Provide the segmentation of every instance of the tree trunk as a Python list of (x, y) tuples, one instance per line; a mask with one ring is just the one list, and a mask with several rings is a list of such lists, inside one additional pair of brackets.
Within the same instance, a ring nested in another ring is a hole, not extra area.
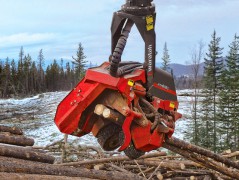
[(224, 166), (220, 163), (213, 161), (215, 160), (209, 159), (209, 158), (202, 155), (197, 154), (193, 154), (195, 153), (191, 151), (187, 151), (183, 150), (179, 147), (174, 146), (169, 144), (167, 142), (163, 144), (163, 147), (169, 149), (169, 150), (179, 154), (187, 158), (192, 160), (193, 161), (198, 163), (207, 168), (214, 170), (230, 177), (235, 179), (239, 179), (239, 171), (234, 170), (230, 168)]
[[(77, 166), (89, 164), (97, 164), (104, 163), (113, 162), (122, 161), (131, 160), (126, 156), (121, 156), (117, 157), (105, 158), (93, 160), (89, 160), (77, 162), (63, 163), (58, 165), (69, 166)], [(150, 153), (138, 158), (141, 159), (149, 157), (152, 157), (151, 154)], [(157, 152), (157, 156), (164, 156), (167, 154), (164, 152)], [(154, 155), (153, 157), (155, 157), (155, 153)]]
[(16, 158), (28, 160), (32, 161), (36, 161), (40, 162), (53, 164), (53, 163), (55, 159), (53, 156), (48, 155), (44, 153), (34, 151), (34, 149), (21, 147), (13, 146), (9, 146), (1, 145), (0, 143), (0, 156), (3, 156)]
[(114, 180), (133, 179), (138, 180), (143, 179), (143, 178), (137, 175), (130, 175), (119, 172), (114, 171), (112, 172), (108, 171), (96, 170), (91, 170), (84, 168), (80, 167), (82, 168), (65, 167), (41, 163), (28, 161), (19, 159), (9, 158), (0, 156), (0, 172), (17, 173), (33, 174), (52, 175), (64, 176), (73, 177), (82, 177), (100, 179)]
[(8, 179), (15, 180), (31, 180), (29, 179), (36, 180), (66, 180), (93, 180), (93, 179), (74, 177), (59, 176), (51, 175), (47, 175), (31, 174), (14, 173), (6, 173), (2, 172), (1, 174), (0, 172), (0, 179), (4, 180)]
[(239, 169), (239, 163), (237, 163), (226, 158), (220, 155), (216, 154), (211, 151), (208, 150), (192, 144), (186, 142), (181, 140), (174, 137), (171, 138), (166, 140), (166, 143), (170, 145), (176, 146), (182, 149), (188, 150), (205, 156), (211, 158), (228, 166), (231, 167), (238, 169)]
[(11, 127), (0, 125), (0, 132), (9, 132), (13, 134), (22, 135), (23, 135), (23, 131), (19, 128), (15, 127)]
[(0, 143), (10, 144), (14, 145), (25, 146), (33, 146), (34, 144), (34, 139), (29, 138), (22, 136), (14, 136), (10, 135), (0, 134)]

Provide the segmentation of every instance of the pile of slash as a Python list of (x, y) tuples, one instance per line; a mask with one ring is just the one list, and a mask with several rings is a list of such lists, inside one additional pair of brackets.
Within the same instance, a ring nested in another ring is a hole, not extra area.
[(21, 129), (13, 127), (0, 126), (0, 179), (58, 179), (62, 180), (73, 179), (113, 179), (117, 180), (132, 179), (154, 179), (189, 180), (232, 179), (239, 179), (239, 164), (236, 157), (239, 155), (239, 152), (228, 152), (223, 155), (215, 154), (207, 150), (185, 142), (176, 138), (171, 138), (164, 143), (164, 148), (170, 149), (172, 153), (160, 151), (156, 151), (148, 153), (136, 160), (131, 160), (127, 157), (116, 151), (112, 152), (106, 152), (97, 146), (86, 146), (78, 145), (73, 141), (68, 140), (66, 135), (60, 140), (52, 143), (44, 147), (40, 147), (34, 146), (34, 140), (30, 138), (25, 137)]

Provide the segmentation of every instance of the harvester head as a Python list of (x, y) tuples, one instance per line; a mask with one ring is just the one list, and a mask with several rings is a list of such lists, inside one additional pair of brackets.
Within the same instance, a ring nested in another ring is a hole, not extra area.
[[(140, 0), (142, 1), (127, 0), (125, 5), (122, 6), (122, 9), (114, 14), (111, 30), (112, 30), (112, 53), (110, 57), (110, 62), (104, 62), (101, 66), (88, 69), (85, 76), (79, 83), (65, 98), (58, 106), (55, 118), (55, 122), (61, 132), (80, 137), (85, 135), (91, 133), (97, 138), (100, 145), (105, 151), (111, 151), (117, 149), (120, 151), (124, 151), (127, 156), (133, 159), (137, 158), (145, 153), (161, 147), (166, 137), (171, 137), (174, 131), (175, 125), (175, 121), (181, 117), (181, 114), (177, 112), (178, 104), (174, 81), (173, 77), (168, 73), (160, 69), (154, 67), (155, 61), (155, 35), (154, 28), (156, 15), (154, 11), (155, 9), (152, 0)], [(145, 63), (133, 62), (121, 62), (121, 57), (131, 28), (135, 23), (145, 42)]]

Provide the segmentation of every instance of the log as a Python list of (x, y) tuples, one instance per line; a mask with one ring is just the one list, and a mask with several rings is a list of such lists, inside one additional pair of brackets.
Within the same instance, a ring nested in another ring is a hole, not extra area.
[(77, 177), (93, 178), (98, 179), (123, 180), (121, 179), (134, 179), (139, 180), (144, 179), (139, 176), (137, 175), (130, 175), (114, 171), (114, 172), (105, 171), (101, 170), (91, 170), (84, 168), (65, 167), (54, 165), (37, 162), (28, 161), (24, 160), (5, 157), (0, 156), (0, 172), (17, 173), (33, 174), (52, 175), (60, 176)]
[(161, 151), (158, 152), (148, 153), (140, 157), (139, 159), (153, 158), (158, 157), (164, 157), (165, 156), (166, 158), (167, 154), (168, 153)]
[[(103, 163), (114, 162), (118, 162), (122, 161), (131, 160), (126, 156), (117, 156), (119, 157), (105, 158), (93, 160), (89, 160), (77, 162), (73, 162), (67, 163), (58, 164), (58, 165), (67, 166), (78, 166), (88, 164), (98, 164)], [(143, 159), (148, 157), (152, 157), (151, 156), (150, 154), (147, 154), (143, 156), (138, 159)], [(167, 154), (164, 152), (158, 152), (157, 155), (158, 157), (161, 154), (163, 156)]]
[(74, 177), (59, 176), (49, 175), (45, 175), (33, 174), (29, 174), (13, 173), (7, 173), (1, 172), (0, 175), (0, 179), (5, 180), (9, 179), (14, 180), (22, 180), (20, 179), (25, 180), (95, 180), (90, 178)]
[(132, 174), (131, 172), (120, 167), (113, 164), (108, 164), (109, 166), (121, 172), (125, 173)]
[(167, 141), (164, 141), (168, 144), (179, 147), (179, 148), (187, 150), (198, 153), (199, 154), (203, 155), (210, 158), (222, 163), (230, 167), (232, 167), (238, 169), (239, 169), (239, 163), (237, 163), (226, 158), (213, 152), (208, 150), (192, 144), (186, 142), (181, 140), (174, 137), (165, 140)]
[(9, 132), (13, 134), (22, 135), (23, 135), (23, 132), (20, 128), (16, 127), (12, 127), (0, 125), (0, 132)]
[(0, 143), (0, 156), (12, 157), (22, 159), (33, 161), (36, 161), (45, 163), (49, 163), (53, 164), (55, 159), (54, 157), (41, 152), (34, 151), (33, 149), (21, 147), (13, 146), (9, 146), (1, 145)]
[[(157, 161), (141, 160), (136, 160), (138, 164), (143, 165), (149, 166), (153, 166), (158, 167), (160, 165), (161, 168), (172, 169), (178, 169), (182, 170), (185, 169), (185, 165), (182, 163), (184, 162), (180, 163), (173, 163), (175, 162), (170, 163), (169, 161), (164, 162), (162, 161)], [(127, 164), (134, 164), (133, 160), (132, 162), (127, 162)]]
[(0, 143), (10, 144), (22, 146), (33, 146), (34, 144), (34, 139), (28, 138), (23, 136), (17, 135), (16, 136), (8, 135), (0, 134)]
[(207, 172), (209, 171), (203, 172), (204, 171), (197, 172), (196, 170), (192, 171), (193, 170), (189, 171), (185, 170), (186, 171), (171, 171), (164, 174), (163, 173), (163, 178), (177, 177), (184, 176), (190, 176), (188, 177), (193, 176), (200, 176), (205, 175), (203, 176), (207, 175), (211, 176), (211, 173)]
[(175, 177), (167, 179), (164, 180), (188, 180), (186, 179), (193, 180), (209, 180), (213, 179), (209, 176), (207, 175), (205, 176), (197, 176), (183, 177)]
[(239, 151), (235, 151), (235, 152), (228, 154), (223, 155), (223, 157), (227, 158), (236, 157), (234, 156), (239, 156)]
[(194, 154), (193, 152), (189, 151), (182, 150), (181, 148), (164, 143), (163, 146), (171, 151), (172, 151), (185, 157), (192, 160), (193, 161), (198, 163), (207, 168), (214, 170), (230, 177), (235, 179), (239, 179), (239, 171), (236, 171), (229, 168), (225, 167), (211, 159), (202, 155)]

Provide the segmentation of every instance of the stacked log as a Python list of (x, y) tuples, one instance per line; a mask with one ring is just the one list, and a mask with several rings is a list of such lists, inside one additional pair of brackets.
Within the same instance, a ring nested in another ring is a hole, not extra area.
[(23, 132), (20, 128), (14, 127), (2, 126), (1, 124), (0, 129), (0, 156), (17, 158), (18, 159), (24, 159), (26, 160), (40, 162), (53, 164), (55, 159), (53, 156), (48, 155), (43, 151), (37, 151), (33, 148), (32, 147), (34, 144), (34, 139), (30, 138), (24, 136)]
[[(0, 144), (0, 179), (6, 179), (7, 176), (17, 179), (72, 179), (76, 178), (85, 179), (111, 179), (115, 180), (122, 179), (157, 179), (161, 180), (168, 179), (174, 180), (185, 179), (201, 179), (205, 180), (216, 179), (239, 179), (239, 166), (238, 162), (232, 161), (230, 157), (238, 156), (238, 152), (231, 152), (223, 155), (219, 155), (197, 146), (185, 142), (176, 138), (167, 139), (163, 146), (177, 154), (167, 155), (167, 152), (156, 151), (149, 153), (141, 157), (136, 160), (132, 160), (116, 151), (110, 152), (104, 152), (100, 148), (93, 146), (79, 146), (74, 143), (67, 142), (67, 138), (63, 138), (44, 147), (39, 147), (33, 146), (32, 139), (25, 137), (19, 129), (0, 126), (0, 141), (8, 144)], [(54, 157), (48, 154), (54, 154), (55, 157), (62, 157), (62, 159), (57, 161), (53, 165)], [(69, 158), (74, 157), (75, 159)]]
[[(136, 160), (131, 160), (125, 156), (113, 156), (105, 155), (105, 157), (101, 157), (100, 150), (96, 150), (97, 153), (93, 159), (87, 160), (82, 161), (80, 158), (78, 162), (72, 162), (60, 163), (59, 166), (66, 166), (83, 167), (91, 169), (103, 170), (110, 171), (117, 171), (128, 174), (136, 174), (145, 178), (150, 179), (170, 179), (174, 180), (179, 179), (239, 179), (239, 172), (238, 163), (232, 161), (221, 155), (216, 154), (210, 151), (200, 147), (187, 143), (186, 142), (173, 137), (172, 139), (167, 139), (163, 146), (168, 149), (175, 153), (176, 153), (182, 156), (174, 155), (169, 156), (164, 152), (156, 152), (147, 154), (143, 156)], [(232, 153), (226, 157), (229, 157), (237, 155), (237, 153)], [(72, 149), (70, 153), (75, 153)]]

